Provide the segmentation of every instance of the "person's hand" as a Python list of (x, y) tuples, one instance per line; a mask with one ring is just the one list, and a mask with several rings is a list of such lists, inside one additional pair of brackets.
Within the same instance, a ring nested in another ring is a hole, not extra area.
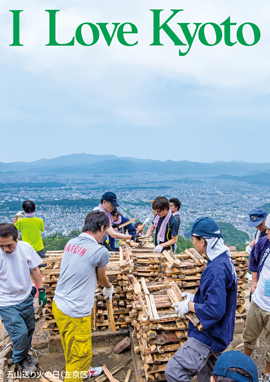
[(97, 298), (100, 294), (99, 288), (95, 290), (94, 299), (94, 301), (97, 301)]
[(41, 302), (44, 308), (47, 302), (47, 298), (45, 288), (39, 288), (38, 290), (39, 292), (39, 297), (38, 295), (39, 303), (40, 306)]
[(24, 211), (21, 211), (17, 212), (16, 216), (19, 218), (25, 217), (24, 216), (25, 212)]
[(112, 297), (114, 290), (114, 288), (112, 284), (110, 288), (108, 288), (104, 287), (103, 290), (103, 295), (105, 299), (109, 298), (109, 302), (112, 302)]
[(132, 235), (131, 237), (131, 241), (132, 240), (137, 243), (140, 243), (139, 237), (136, 235)]
[(183, 292), (181, 296), (182, 298), (186, 297), (186, 300), (193, 302), (194, 298), (194, 294), (189, 293), (187, 292)]
[(154, 250), (154, 253), (162, 253), (163, 249), (164, 249), (161, 245), (157, 245)]
[(247, 246), (245, 251), (249, 254), (251, 253), (252, 249), (249, 245)]
[(250, 294), (254, 294), (256, 290), (257, 286), (257, 281), (256, 283), (252, 283), (250, 292), (252, 293)]
[(31, 293), (33, 297), (34, 298), (36, 294), (36, 288), (33, 284), (32, 288)]
[(190, 311), (188, 305), (190, 301), (188, 300), (184, 300), (184, 301), (172, 304), (172, 308), (173, 306), (175, 309), (176, 314), (177, 314), (182, 318), (186, 318), (185, 315), (186, 314)]

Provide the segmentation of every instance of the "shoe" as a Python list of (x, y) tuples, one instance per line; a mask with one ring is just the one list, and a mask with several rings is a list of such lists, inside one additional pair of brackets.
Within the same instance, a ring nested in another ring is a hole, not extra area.
[(269, 374), (265, 374), (261, 373), (261, 375), (260, 382), (270, 382), (270, 375)]
[(96, 377), (100, 375), (103, 371), (102, 367), (91, 367), (91, 365), (85, 377), (83, 378), (85, 379), (93, 377)]
[(36, 366), (40, 363), (39, 362), (38, 359), (34, 357), (29, 354), (28, 353), (27, 359), (30, 363)]
[(22, 373), (23, 377), (29, 378), (30, 377), (35, 377), (37, 371), (37, 367), (32, 363), (31, 364), (28, 360), (28, 358), (27, 358), (20, 362), (19, 363), (20, 369)]

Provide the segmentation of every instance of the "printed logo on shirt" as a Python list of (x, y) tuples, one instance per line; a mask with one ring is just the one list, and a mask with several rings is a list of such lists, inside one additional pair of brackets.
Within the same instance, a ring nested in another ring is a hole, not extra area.
[(67, 252), (77, 254), (81, 257), (83, 257), (83, 256), (87, 251), (88, 250), (83, 247), (70, 244), (69, 245), (67, 244), (64, 249), (64, 252)]
[(270, 252), (270, 248), (267, 248), (264, 253), (261, 259), (260, 264), (260, 265), (263, 264), (264, 261), (269, 254)]

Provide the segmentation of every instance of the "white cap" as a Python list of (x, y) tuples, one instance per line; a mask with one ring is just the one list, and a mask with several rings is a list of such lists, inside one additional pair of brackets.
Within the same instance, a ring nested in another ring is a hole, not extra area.
[(270, 214), (269, 214), (266, 219), (266, 220), (265, 224), (268, 229), (270, 229)]

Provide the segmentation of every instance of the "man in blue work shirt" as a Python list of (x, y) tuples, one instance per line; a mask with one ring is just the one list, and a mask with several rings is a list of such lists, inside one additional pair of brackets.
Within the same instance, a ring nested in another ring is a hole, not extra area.
[[(127, 230), (129, 235), (137, 235), (137, 232), (133, 225), (130, 223), (120, 229), (118, 227), (128, 222), (129, 220), (121, 215), (117, 208), (114, 208), (111, 213), (112, 219), (113, 219), (112, 228), (117, 232), (124, 234), (125, 234)], [(109, 243), (113, 251), (119, 251), (119, 240), (111, 237), (110, 235), (109, 238)]]
[(181, 297), (186, 297), (186, 300), (173, 305), (180, 317), (185, 318), (185, 314), (191, 311), (196, 313), (203, 327), (201, 332), (189, 321), (188, 333), (189, 337), (187, 341), (176, 353), (168, 363), (165, 372), (166, 378), (168, 382), (185, 382), (189, 381), (196, 375), (199, 382), (204, 382), (209, 381), (216, 361), (219, 356), (226, 348), (232, 340), (234, 331), (237, 294), (237, 278), (235, 268), (231, 258), (229, 249), (224, 244), (221, 232), (216, 222), (212, 218), (204, 217), (196, 220), (191, 230), (185, 234), (186, 237), (191, 235), (195, 249), (208, 260), (207, 266), (202, 274), (199, 287), (195, 295), (188, 293), (183, 293)]

